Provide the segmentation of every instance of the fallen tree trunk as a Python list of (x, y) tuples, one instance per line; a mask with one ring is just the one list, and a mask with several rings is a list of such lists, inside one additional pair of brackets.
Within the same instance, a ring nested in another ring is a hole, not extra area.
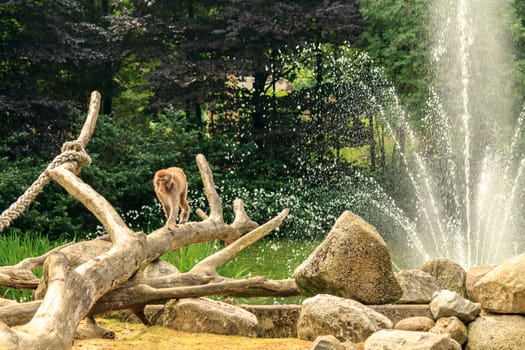
[[(241, 200), (234, 201), (235, 220), (230, 224), (224, 223), (222, 203), (216, 191), (212, 173), (203, 155), (198, 155), (197, 160), (210, 210), (209, 214), (201, 213), (202, 221), (167, 225), (147, 235), (131, 230), (105, 198), (78, 177), (79, 160), (68, 158), (61, 164), (46, 169), (46, 174), (64, 188), (96, 216), (108, 234), (109, 241), (97, 240), (72, 244), (58, 248), (39, 258), (25, 260), (14, 266), (0, 268), (0, 285), (22, 288), (34, 288), (36, 283), (32, 269), (43, 262), (44, 270), (36, 295), (43, 300), (0, 308), (0, 349), (70, 349), (77, 326), (84, 317), (105, 311), (136, 307), (162, 299), (218, 294), (229, 295), (243, 293), (254, 295), (260, 293), (293, 295), (299, 293), (293, 281), (269, 281), (262, 277), (239, 280), (228, 279), (216, 274), (217, 267), (232, 259), (245, 248), (266, 235), (281, 224), (289, 211), (284, 210), (273, 219), (260, 226), (248, 218)], [(189, 272), (166, 276), (148, 277), (143, 273), (148, 265), (164, 254), (192, 243), (212, 241), (216, 239), (226, 241), (229, 245), (195, 265)], [(87, 119), (77, 140), (69, 145), (79, 152), (83, 152), (95, 128), (100, 104), (100, 94), (93, 92)]]

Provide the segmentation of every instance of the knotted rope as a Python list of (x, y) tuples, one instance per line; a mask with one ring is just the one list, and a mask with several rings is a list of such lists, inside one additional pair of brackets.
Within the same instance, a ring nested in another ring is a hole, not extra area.
[(75, 173), (79, 172), (80, 166), (89, 166), (91, 163), (91, 159), (86, 152), (82, 143), (83, 142), (75, 141), (65, 142), (62, 147), (61, 152), (47, 167), (27, 190), (7, 209), (0, 215), (0, 232), (10, 225), (34, 200), (43, 189), (51, 180), (49, 173), (50, 170), (68, 162), (76, 162), (77, 167)]

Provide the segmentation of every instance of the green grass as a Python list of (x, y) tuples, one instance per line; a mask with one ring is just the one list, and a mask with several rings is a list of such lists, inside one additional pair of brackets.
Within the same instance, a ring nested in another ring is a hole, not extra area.
[[(188, 271), (198, 262), (221, 249), (224, 243), (216, 241), (217, 242), (210, 242), (194, 244), (181, 248), (176, 251), (163, 255), (161, 258), (177, 267), (182, 273)], [(249, 272), (247, 268), (241, 264), (231, 261), (218, 268), (218, 273), (226, 277), (237, 278), (245, 278), (249, 276)]]
[[(254, 244), (243, 251), (234, 259), (218, 269), (218, 273), (224, 276), (238, 279), (259, 276), (264, 276), (270, 279), (283, 279), (292, 278), (294, 269), (307, 258), (320, 241), (304, 241), (283, 239), (279, 240), (271, 239), (265, 239)], [(161, 258), (176, 266), (182, 272), (188, 271), (200, 260), (222, 248), (223, 244), (219, 241), (190, 245), (179, 250), (165, 255)], [(305, 298), (301, 297), (261, 297), (239, 298), (225, 298), (236, 303), (261, 304), (294, 304), (299, 303)]]
[[(13, 229), (8, 229), (6, 233), (0, 234), (0, 266), (8, 266), (16, 264), (25, 258), (30, 257), (36, 257), (44, 254), (50, 250), (67, 242), (62, 240), (51, 243), (48, 238), (38, 235), (25, 234)], [(0, 288), (0, 297), (21, 301), (26, 301), (31, 299), (32, 290), (18, 290), (10, 288)], [(41, 275), (41, 269), (35, 269), (35, 273), (39, 278)]]
[[(255, 276), (264, 276), (270, 279), (285, 279), (292, 278), (294, 270), (304, 261), (321, 241), (308, 241), (284, 239), (265, 239), (254, 244), (241, 253), (231, 263), (246, 266), (250, 277)], [(263, 297), (241, 298), (233, 298), (234, 303), (259, 304), (300, 304), (305, 298), (297, 295), (296, 297)]]
[[(271, 239), (268, 239), (257, 242), (243, 251), (234, 259), (220, 268), (218, 272), (223, 276), (235, 278), (243, 278), (257, 276), (265, 276), (271, 279), (280, 279), (291, 278), (294, 270), (313, 250), (321, 241), (306, 241), (283, 239), (279, 240)], [(217, 251), (223, 247), (223, 243), (219, 242), (209, 242), (207, 243), (193, 244), (165, 255), (161, 258), (176, 266), (180, 271), (184, 272), (189, 270), (199, 261)]]
[[(282, 279), (291, 278), (294, 270), (311, 252), (320, 242), (316, 241), (309, 241), (265, 239), (254, 244), (239, 254), (236, 258), (219, 268), (218, 272), (225, 277), (238, 278), (245, 278), (257, 276), (264, 276), (270, 279)], [(0, 235), (0, 266), (6, 266), (13, 265), (27, 257), (39, 256), (59, 245), (66, 243), (66, 241), (51, 242), (45, 237), (20, 233), (14, 230), (9, 230), (4, 234)], [(193, 244), (165, 255), (161, 258), (176, 266), (182, 272), (187, 271), (199, 261), (223, 247), (223, 242), (210, 242), (206, 243)], [(235, 298), (234, 302), (243, 303), (271, 304), (278, 303), (293, 303), (300, 302), (302, 298), (253, 298), (245, 299)], [(32, 290), (21, 291), (9, 288), (0, 288), (0, 297), (23, 301), (31, 300)], [(39, 277), (41, 273), (39, 268), (35, 273)]]

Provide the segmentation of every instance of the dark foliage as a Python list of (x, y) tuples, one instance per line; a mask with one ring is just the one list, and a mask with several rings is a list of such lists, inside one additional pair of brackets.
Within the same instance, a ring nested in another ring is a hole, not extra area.
[(118, 21), (105, 17), (93, 7), (90, 12), (78, 1), (67, 0), (49, 1), (25, 1), (13, 0), (0, 3), (0, 99), (1, 137), (6, 138), (10, 135), (21, 133), (31, 135), (30, 141), (22, 146), (10, 143), (9, 157), (24, 156), (28, 154), (46, 156), (54, 152), (53, 147), (36, 147), (36, 145), (52, 145), (61, 144), (71, 128), (70, 108), (84, 106), (92, 90), (100, 90), (105, 97), (104, 108), (110, 108), (113, 91), (112, 73), (118, 66), (122, 59), (128, 52), (123, 46), (124, 39), (130, 28), (123, 19)]

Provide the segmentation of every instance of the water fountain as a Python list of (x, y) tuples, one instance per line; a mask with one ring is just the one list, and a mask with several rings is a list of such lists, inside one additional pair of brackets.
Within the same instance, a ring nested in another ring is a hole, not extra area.
[(518, 116), (512, 100), (512, 54), (505, 28), (504, 18), (509, 15), (508, 9), (500, 2), (462, 0), (436, 0), (433, 8), (431, 32), (435, 33), (433, 49), (437, 78), (431, 91), (425, 123), (425, 132), (419, 134), (411, 130), (399, 105), (394, 119), (385, 117), (387, 127), (395, 122), (397, 129), (404, 128), (410, 148), (404, 155), (408, 178), (417, 200), (417, 216), (407, 218), (397, 209), (393, 210), (398, 221), (402, 221), (412, 251), (418, 256), (416, 260), (421, 262), (433, 257), (449, 258), (466, 267), (499, 262), (525, 250), (525, 237), (523, 233), (525, 194), (523, 190), (525, 159), (522, 144), (524, 114)]

